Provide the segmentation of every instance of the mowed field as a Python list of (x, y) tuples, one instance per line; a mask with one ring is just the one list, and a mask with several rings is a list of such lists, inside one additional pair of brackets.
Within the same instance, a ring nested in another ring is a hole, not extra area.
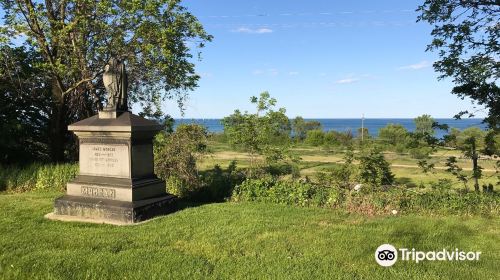
[[(460, 151), (454, 150), (440, 149), (436, 153), (432, 154), (429, 162), (435, 164), (435, 168), (430, 172), (425, 173), (418, 166), (418, 159), (413, 158), (407, 154), (400, 154), (393, 152), (384, 152), (384, 157), (391, 165), (391, 170), (395, 175), (397, 183), (407, 185), (411, 187), (423, 185), (427, 185), (440, 179), (449, 179), (453, 182), (453, 186), (457, 188), (464, 188), (463, 183), (459, 182), (456, 177), (446, 171), (446, 159), (452, 156), (456, 157), (459, 165), (469, 177), (472, 173), (472, 163), (470, 159), (464, 157)], [(313, 176), (317, 172), (326, 171), (333, 166), (343, 163), (344, 151), (340, 149), (309, 146), (302, 144), (292, 148), (292, 152), (301, 158), (300, 167), (301, 176)], [(213, 142), (209, 142), (210, 153), (200, 162), (200, 169), (211, 169), (216, 163), (223, 167), (227, 167), (231, 161), (236, 160), (238, 166), (243, 167), (249, 166), (250, 156), (243, 152), (232, 149), (229, 145), (223, 143)], [(497, 181), (497, 176), (495, 167), (496, 159), (484, 157), (479, 159), (479, 165), (483, 168), (482, 173), (483, 175), (480, 184), (487, 184), (491, 183), (495, 185)], [(469, 187), (472, 188), (472, 181), (469, 181)]]
[[(367, 217), (330, 209), (308, 208), (258, 203), (225, 203), (198, 205), (183, 204), (179, 211), (138, 225), (124, 226), (60, 222), (45, 219), (44, 215), (52, 210), (54, 199), (62, 193), (33, 193), (0, 194), (0, 279), (7, 279), (375, 279), (497, 279), (500, 274), (500, 221), (499, 217), (415, 215)], [(385, 269), (375, 262), (374, 255), (376, 248), (386, 242), (398, 248), (414, 248), (421, 251), (444, 250), (481, 251), (480, 261), (423, 261), (419, 263), (398, 260), (394, 266)]]

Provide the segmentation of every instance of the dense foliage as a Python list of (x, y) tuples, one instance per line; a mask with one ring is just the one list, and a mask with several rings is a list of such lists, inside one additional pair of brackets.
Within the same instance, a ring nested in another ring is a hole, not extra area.
[(16, 166), (4, 166), (0, 165), (0, 191), (17, 192), (39, 191), (43, 190), (54, 191), (66, 191), (66, 183), (77, 175), (78, 171), (78, 165), (74, 164), (31, 164), (21, 168)]
[(393, 184), (394, 180), (394, 176), (391, 171), (389, 163), (385, 159), (382, 153), (377, 149), (371, 149), (371, 150), (364, 152), (359, 156), (359, 160), (360, 166), (359, 165), (360, 172), (359, 176), (362, 183), (364, 183), (374, 188), (385, 186), (389, 186)]
[[(427, 51), (436, 51), (439, 55), (439, 60), (434, 63), (434, 69), (442, 74), (440, 78), (452, 78), (455, 86), (451, 92), (462, 98), (468, 97), (479, 104), (485, 106), (488, 110), (488, 116), (486, 120), (492, 128), (498, 129), (500, 124), (500, 89), (497, 84), (500, 76), (500, 62), (497, 57), (500, 52), (499, 40), (500, 36), (499, 20), (500, 10), (498, 1), (456, 0), (426, 0), (417, 10), (421, 13), (418, 20), (427, 22), (434, 26), (432, 31), (433, 41), (427, 46)], [(465, 111), (458, 115), (468, 114), (473, 116), (474, 112)]]
[(276, 99), (270, 97), (269, 92), (262, 92), (259, 98), (255, 97), (251, 97), (251, 103), (256, 105), (256, 113), (251, 113), (247, 112), (243, 113), (239, 110), (235, 110), (233, 114), (223, 119), (224, 132), (231, 144), (240, 149), (246, 152), (250, 155), (250, 174), (259, 164), (259, 156), (263, 156), (267, 165), (293, 159), (289, 152), (290, 136), (291, 127), (289, 118), (285, 115), (286, 110), (282, 107), (275, 112), (274, 108), (277, 102)]
[(304, 120), (301, 116), (297, 116), (296, 118), (292, 120), (292, 135), (295, 140), (299, 141), (303, 141), (306, 137), (307, 133), (312, 130), (322, 130), (322, 126), (320, 122), (316, 121), (308, 121)]
[(500, 195), (496, 193), (488, 193), (460, 192), (450, 188), (451, 184), (447, 181), (436, 183), (432, 189), (413, 190), (403, 186), (396, 187), (385, 190), (372, 190), (368, 188), (354, 189), (347, 189), (332, 185), (326, 185), (308, 182), (303, 182), (284, 180), (278, 180), (271, 178), (249, 179), (235, 187), (232, 197), (232, 201), (257, 201), (300, 206), (311, 206), (343, 209), (352, 212), (357, 212), (370, 215), (379, 214), (394, 214), (416, 212), (421, 213), (425, 212), (438, 213), (465, 213), (469, 214), (478, 213), (496, 215), (500, 213)]
[(40, 55), (35, 50), (22, 47), (16, 47), (0, 46), (0, 135), (0, 164), (24, 163), (32, 160), (47, 161), (50, 157), (49, 148), (51, 144), (48, 131), (49, 127), (49, 121), (52, 104), (50, 96), (50, 89), (47, 85), (48, 77), (41, 69), (34, 67), (40, 60)]
[(206, 128), (198, 125), (192, 125), (180, 124), (173, 133), (163, 132), (158, 134), (155, 139), (154, 152), (154, 164), (155, 173), (161, 178), (167, 181), (168, 192), (181, 196), (185, 196), (189, 193), (198, 189), (201, 184), (196, 162), (207, 152), (207, 133)]
[[(47, 116), (50, 120), (51, 160), (58, 161), (65, 159), (64, 148), (67, 138), (66, 125), (76, 119), (81, 119), (93, 114), (102, 106), (104, 91), (101, 74), (112, 54), (127, 62), (130, 102), (142, 104), (144, 115), (153, 115), (157, 117), (161, 116), (160, 103), (166, 98), (176, 97), (181, 106), (187, 92), (195, 88), (200, 77), (195, 73), (192, 46), (199, 50), (212, 37), (205, 32), (200, 22), (180, 4), (179, 0), (118, 1), (114, 0), (98, 1), (41, 1), (1, 0), (0, 6), (4, 12), (4, 24), (0, 29), (0, 46), (7, 46), (21, 43), (39, 53), (36, 62), (28, 66), (44, 73), (48, 79), (41, 84), (50, 89), (51, 109)], [(17, 79), (12, 71), (7, 77)]]

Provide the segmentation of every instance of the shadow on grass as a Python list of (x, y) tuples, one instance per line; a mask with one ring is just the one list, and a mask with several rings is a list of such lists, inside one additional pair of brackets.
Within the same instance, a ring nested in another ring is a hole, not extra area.
[(417, 184), (414, 183), (411, 178), (405, 177), (399, 177), (395, 178), (395, 183), (400, 185), (404, 185), (410, 188), (414, 188), (417, 187)]
[(184, 196), (178, 199), (177, 206), (175, 211), (179, 211), (188, 208), (197, 207), (206, 204), (219, 203), (227, 201), (231, 195), (235, 186), (241, 184), (246, 178), (244, 174), (241, 170), (237, 170), (236, 166), (236, 162), (232, 161), (227, 168), (223, 169), (218, 165), (215, 165), (214, 168), (203, 171), (200, 172), (200, 186), (196, 189), (188, 193)]

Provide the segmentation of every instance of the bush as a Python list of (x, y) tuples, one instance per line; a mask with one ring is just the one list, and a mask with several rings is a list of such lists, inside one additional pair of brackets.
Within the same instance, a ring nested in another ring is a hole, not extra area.
[(372, 149), (359, 157), (360, 165), (359, 163), (360, 176), (361, 182), (369, 185), (374, 188), (382, 186), (391, 185), (394, 183), (394, 176), (390, 169), (390, 165), (385, 159), (383, 155), (380, 151), (376, 149)]
[(406, 128), (399, 124), (395, 124), (389, 123), (384, 127), (379, 129), (378, 135), (380, 140), (381, 140), (385, 143), (393, 147), (396, 145), (401, 144), (406, 144), (408, 136), (408, 132)]
[(75, 165), (63, 164), (57, 165), (44, 165), (38, 170), (37, 179), (35, 187), (36, 190), (46, 190), (50, 189), (54, 190), (63, 191), (66, 189), (66, 183), (70, 180), (74, 178), (78, 173), (78, 165), (74, 164)]
[(65, 191), (67, 182), (74, 178), (78, 173), (78, 164), (40, 164), (36, 163), (23, 167), (12, 166), (8, 167), (0, 166), (0, 191), (17, 192), (25, 192), (35, 190), (42, 190)]
[(167, 188), (169, 192), (182, 197), (198, 189), (201, 185), (196, 163), (206, 152), (207, 133), (206, 128), (199, 125), (190, 124), (190, 125), (182, 124), (177, 127), (176, 132), (170, 133), (163, 132), (156, 135), (154, 146), (154, 165), (155, 173), (159, 177), (167, 182)]
[(307, 131), (307, 135), (305, 140), (307, 144), (309, 144), (313, 146), (319, 146), (323, 145), (325, 135), (323, 131), (318, 129), (314, 129), (316, 130), (311, 130)]
[(342, 188), (349, 189), (354, 183), (357, 171), (357, 167), (351, 164), (338, 164), (340, 165), (335, 165), (325, 170), (325, 172), (317, 172), (315, 175), (317, 180), (320, 185), (330, 186), (334, 186)]
[(237, 169), (236, 162), (232, 161), (226, 170), (222, 169), (219, 165), (215, 165), (213, 169), (205, 171), (201, 176), (202, 186), (199, 191), (191, 195), (190, 199), (196, 201), (223, 201), (231, 196), (234, 186), (242, 183), (246, 179), (243, 171)]
[(300, 206), (319, 206), (319, 207), (336, 205), (340, 200), (341, 196), (341, 192), (338, 188), (332, 187), (328, 187), (312, 183), (293, 180), (278, 180), (271, 177), (258, 179), (248, 179), (244, 181), (234, 189), (232, 196), (232, 201), (258, 201)]
[(339, 136), (339, 133), (335, 131), (329, 131), (325, 133), (324, 132), (323, 144), (325, 145), (332, 146), (336, 146), (340, 145), (340, 140), (338, 139), (342, 137)]
[(292, 175), (293, 178), (299, 178), (300, 176), (300, 169), (298, 165), (299, 164), (285, 162), (284, 163), (280, 163), (268, 164), (270, 165), (264, 167), (264, 174), (269, 174), (267, 175), (275, 176)]
[(395, 209), (397, 213), (420, 213), (425, 212), (447, 214), (485, 214), (498, 215), (500, 211), (500, 194), (496, 192), (479, 193), (473, 192), (463, 192), (452, 189), (449, 180), (443, 180), (432, 184), (430, 188), (417, 190), (399, 186), (385, 190), (375, 190), (368, 188), (363, 188), (359, 191), (342, 189), (335, 186), (330, 186), (301, 181), (281, 180), (269, 177), (258, 179), (248, 179), (235, 187), (231, 197), (233, 201), (256, 201), (299, 206), (313, 206), (344, 209), (349, 212), (363, 213), (368, 215), (391, 214)]
[(422, 147), (418, 147), (409, 149), (409, 152), (412, 158), (417, 159), (428, 159), (430, 154), (435, 150), (431, 147), (420, 146)]

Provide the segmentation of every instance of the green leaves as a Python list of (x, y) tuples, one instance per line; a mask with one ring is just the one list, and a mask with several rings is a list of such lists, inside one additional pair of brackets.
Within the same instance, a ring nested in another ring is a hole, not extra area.
[(277, 111), (272, 110), (276, 104), (276, 99), (270, 97), (269, 92), (262, 92), (259, 98), (255, 97), (251, 97), (250, 102), (256, 105), (256, 114), (251, 114), (246, 111), (243, 115), (239, 110), (235, 110), (233, 114), (223, 119), (222, 122), (224, 126), (224, 133), (228, 136), (229, 142), (233, 145), (242, 149), (251, 155), (251, 167), (255, 168), (256, 156), (263, 155), (268, 163), (275, 163), (290, 157), (289, 153), (290, 135), (291, 128), (289, 119), (285, 114), (285, 109), (281, 108)]
[(161, 178), (167, 181), (170, 188), (175, 188), (168, 190), (182, 197), (199, 188), (201, 183), (196, 164), (207, 151), (207, 133), (206, 128), (198, 125), (192, 125), (180, 124), (174, 133), (167, 133), (163, 132), (158, 134), (155, 139), (154, 151), (155, 173)]
[[(196, 87), (200, 77), (196, 75), (192, 59), (194, 51), (185, 45), (186, 41), (198, 42), (198, 48), (203, 48), (203, 43), (211, 40), (212, 36), (207, 34), (198, 20), (176, 1), (168, 0), (126, 1), (111, 0), (97, 1), (82, 0), (76, 1), (59, 1), (37, 2), (33, 7), (30, 1), (12, 1), (2, 0), (0, 6), (5, 12), (4, 20), (7, 26), (0, 29), (0, 41), (6, 43), (13, 42), (12, 34), (23, 34), (27, 37), (25, 44), (30, 45), (43, 54), (43, 68), (59, 81), (60, 92), (73, 91), (90, 97), (93, 93), (102, 97), (104, 91), (100, 75), (110, 55), (116, 55), (127, 61), (130, 89), (130, 100), (153, 108), (146, 113), (152, 115), (160, 110), (161, 106), (159, 99), (176, 98), (180, 106), (183, 107), (185, 94)], [(94, 102), (99, 102), (99, 98), (93, 98)], [(69, 102), (71, 108), (74, 102)]]
[(500, 12), (498, 1), (481, 1), (467, 0), (463, 1), (451, 0), (425, 0), (424, 4), (418, 7), (417, 11), (421, 13), (417, 21), (426, 21), (434, 26), (431, 34), (434, 38), (427, 47), (427, 51), (434, 51), (438, 52), (440, 59), (434, 63), (435, 70), (441, 73), (440, 79), (451, 77), (456, 85), (452, 92), (462, 98), (468, 97), (480, 105), (484, 105), (488, 110), (488, 116), (485, 121), (494, 129), (498, 129), (500, 122), (500, 89), (497, 82), (500, 75), (500, 64), (498, 60), (500, 32), (498, 25), (498, 19)]
[(368, 184), (374, 188), (377, 187), (389, 185), (392, 185), (394, 181), (394, 176), (390, 169), (390, 165), (385, 159), (383, 155), (380, 151), (375, 149), (372, 149), (359, 156), (359, 162), (360, 178), (362, 182)]

